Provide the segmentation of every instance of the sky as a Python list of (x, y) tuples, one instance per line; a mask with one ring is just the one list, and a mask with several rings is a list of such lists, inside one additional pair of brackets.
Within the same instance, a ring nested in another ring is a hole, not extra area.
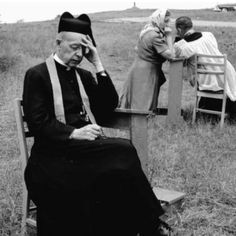
[(190, 9), (213, 8), (218, 4), (227, 3), (236, 3), (236, 0), (168, 0), (138, 0), (134, 1), (128, 0), (0, 0), (0, 23), (14, 23), (18, 21), (22, 21), (26, 22), (33, 21), (41, 21), (54, 19), (57, 15), (61, 15), (64, 11), (68, 11), (72, 14), (77, 15), (83, 13), (89, 13), (105, 11), (116, 10), (124, 10), (132, 7), (135, 1), (137, 7), (144, 9), (155, 9), (159, 8), (180, 9)]

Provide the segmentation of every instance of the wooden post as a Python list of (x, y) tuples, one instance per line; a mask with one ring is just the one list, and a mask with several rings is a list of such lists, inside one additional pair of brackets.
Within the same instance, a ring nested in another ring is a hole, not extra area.
[(147, 176), (148, 172), (147, 165), (149, 160), (148, 149), (148, 116), (153, 113), (150, 111), (133, 110), (129, 109), (121, 109), (119, 108), (115, 110), (114, 117), (108, 122), (110, 123), (103, 124), (104, 127), (108, 127), (121, 129), (126, 130), (129, 132), (131, 140), (136, 149), (142, 165), (142, 168)]
[(181, 107), (182, 91), (183, 81), (182, 83), (183, 77), (183, 63), (184, 59), (182, 58), (174, 58), (169, 61), (170, 65), (169, 70), (169, 77), (168, 98), (168, 108), (167, 121), (166, 119), (167, 124), (176, 125), (180, 124), (182, 120), (181, 113)]
[(133, 145), (135, 146), (142, 165), (142, 167), (146, 175), (148, 174), (148, 164), (149, 160), (148, 145), (148, 119), (146, 115), (135, 115), (131, 117), (131, 121), (130, 134)]

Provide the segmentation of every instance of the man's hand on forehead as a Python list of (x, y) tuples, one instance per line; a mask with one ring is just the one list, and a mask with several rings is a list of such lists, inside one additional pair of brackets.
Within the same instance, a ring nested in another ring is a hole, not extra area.
[(81, 44), (86, 47), (90, 47), (89, 48), (93, 47), (93, 44), (91, 39), (88, 34), (87, 36), (86, 34), (86, 37), (83, 37), (81, 40)]
[(83, 38), (81, 44), (82, 45), (87, 49), (84, 55), (88, 61), (92, 63), (96, 68), (97, 71), (103, 71), (104, 69), (101, 62), (98, 54), (97, 49), (93, 44), (93, 43), (89, 35), (85, 35), (87, 36)]

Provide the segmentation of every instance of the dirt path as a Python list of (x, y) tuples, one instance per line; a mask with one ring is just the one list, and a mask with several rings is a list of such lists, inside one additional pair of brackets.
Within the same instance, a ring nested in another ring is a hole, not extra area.
[[(224, 27), (236, 27), (236, 22), (232, 22), (216, 21), (209, 21), (197, 20), (193, 20), (193, 24), (197, 26), (207, 26)], [(148, 17), (128, 17), (124, 18), (120, 18), (110, 19), (106, 20), (106, 22), (146, 22), (148, 21)]]

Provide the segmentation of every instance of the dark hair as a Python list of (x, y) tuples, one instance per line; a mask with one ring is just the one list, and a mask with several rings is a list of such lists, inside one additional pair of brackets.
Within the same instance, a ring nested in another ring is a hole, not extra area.
[(182, 16), (178, 18), (177, 18), (175, 22), (176, 29), (177, 28), (179, 28), (184, 30), (188, 30), (192, 28), (193, 26), (193, 24), (191, 18), (186, 16)]

